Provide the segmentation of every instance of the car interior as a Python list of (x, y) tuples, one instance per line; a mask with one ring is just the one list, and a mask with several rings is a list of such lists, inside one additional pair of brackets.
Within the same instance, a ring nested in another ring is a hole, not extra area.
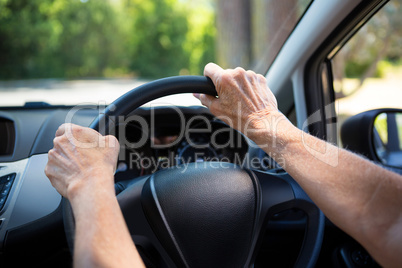
[[(116, 195), (134, 242), (147, 267), (267, 267), (380, 267), (359, 243), (331, 222), (284, 169), (252, 141), (229, 125), (214, 117), (208, 109), (202, 106), (145, 106), (150, 101), (167, 96), (184, 93), (203, 93), (217, 96), (211, 80), (202, 76), (176, 76), (155, 80), (137, 87), (123, 95), (106, 107), (99, 105), (52, 105), (42, 102), (28, 102), (23, 106), (0, 107), (0, 267), (7, 267), (71, 267), (74, 238), (74, 217), (70, 205), (52, 186), (44, 172), (56, 130), (65, 122), (93, 128), (103, 134), (114, 134), (119, 140), (121, 148), (115, 176)], [(338, 1), (314, 0), (309, 5), (264, 74), (270, 88), (277, 98), (280, 111), (287, 116), (292, 123), (310, 134), (353, 151), (390, 170), (402, 174), (396, 115), (402, 111), (394, 107), (385, 107), (353, 116), (341, 122), (337, 114), (333, 59), (351, 38), (378, 12), (394, 1), (358, 0)], [(388, 137), (385, 141), (377, 119), (382, 113), (387, 115)], [(242, 185), (244, 194), (223, 189), (232, 189), (234, 185)]]

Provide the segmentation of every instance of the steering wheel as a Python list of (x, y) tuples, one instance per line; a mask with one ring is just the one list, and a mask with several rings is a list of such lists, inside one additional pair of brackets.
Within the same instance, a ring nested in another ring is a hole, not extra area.
[[(288, 209), (295, 208), (303, 210), (307, 216), (305, 236), (295, 267), (313, 267), (318, 257), (322, 242), (324, 226), (324, 216), (296, 182), (288, 176), (270, 174), (255, 170), (243, 169), (231, 163), (217, 162), (188, 163), (185, 169), (180, 166), (158, 171), (153, 174), (138, 178), (125, 189), (116, 195), (131, 235), (143, 259), (147, 266), (167, 267), (252, 267), (264, 235), (268, 219), (275, 214)], [(104, 135), (114, 127), (113, 117), (126, 116), (134, 110), (149, 101), (164, 96), (181, 93), (202, 93), (217, 96), (216, 91), (211, 79), (200, 76), (181, 76), (157, 80), (138, 87), (125, 94), (108, 106), (102, 114), (90, 126)], [(63, 214), (66, 235), (71, 251), (74, 243), (75, 224), (71, 206), (65, 198), (63, 204)]]

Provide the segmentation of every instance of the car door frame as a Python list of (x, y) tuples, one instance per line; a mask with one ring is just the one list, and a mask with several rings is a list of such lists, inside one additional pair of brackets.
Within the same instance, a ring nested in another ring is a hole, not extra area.
[[(287, 116), (294, 108), (297, 119), (297, 126), (301, 129), (325, 140), (332, 142), (337, 140), (335, 101), (332, 79), (331, 59), (339, 50), (380, 8), (386, 4), (389, 0), (358, 0), (340, 1), (314, 0), (285, 43), (267, 72), (266, 77), (269, 86), (277, 98), (280, 110)], [(316, 20), (325, 17), (324, 23), (318, 24)]]

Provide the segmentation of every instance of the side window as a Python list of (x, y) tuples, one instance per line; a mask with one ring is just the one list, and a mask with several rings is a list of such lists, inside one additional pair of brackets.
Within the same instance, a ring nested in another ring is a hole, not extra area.
[[(367, 22), (347, 43), (335, 56), (332, 60), (335, 96), (336, 100), (335, 107), (338, 119), (338, 130), (347, 118), (364, 111), (379, 108), (402, 108), (402, 5), (402, 0), (396, 0), (388, 3)], [(340, 145), (340, 138), (338, 132), (338, 144)]]

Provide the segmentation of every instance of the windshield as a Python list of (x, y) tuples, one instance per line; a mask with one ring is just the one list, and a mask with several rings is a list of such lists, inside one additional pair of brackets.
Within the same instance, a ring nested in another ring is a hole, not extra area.
[[(258, 0), (254, 1), (236, 0), (231, 1), (217, 0), (156, 0), (152, 1), (134, 0), (45, 0), (38, 1), (19, 0), (0, 0), (0, 106), (20, 106), (28, 102), (45, 102), (55, 105), (73, 105), (81, 103), (109, 103), (131, 89), (145, 82), (158, 78), (179, 75), (202, 75), (203, 68), (207, 62), (215, 62), (225, 68), (233, 68), (239, 66), (265, 74), (285, 41), (310, 4), (309, 0)], [(198, 103), (194, 98), (178, 105), (193, 105)]]

